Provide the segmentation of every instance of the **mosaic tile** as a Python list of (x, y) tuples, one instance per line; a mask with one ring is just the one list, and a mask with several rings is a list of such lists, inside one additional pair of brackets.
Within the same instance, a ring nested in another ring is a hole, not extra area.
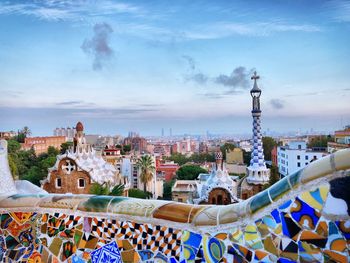
[(62, 261), (66, 260), (73, 255), (76, 251), (76, 247), (74, 243), (70, 241), (66, 241), (68, 242), (63, 242), (62, 248), (61, 259)]
[(280, 246), (281, 238), (278, 236), (272, 235), (270, 236), (269, 236), (264, 239), (263, 240), (263, 245), (265, 250), (277, 256), (280, 254)]
[(194, 233), (189, 231), (183, 231), (181, 241), (182, 239), (182, 242), (181, 259), (185, 259), (186, 261), (193, 260), (195, 259), (196, 255), (201, 244), (202, 238), (203, 237), (199, 234)]
[(139, 250), (137, 251), (142, 261), (151, 260), (149, 259), (153, 258), (154, 253), (152, 252), (154, 251), (148, 250)]
[(291, 260), (296, 261), (298, 260), (298, 247), (297, 243), (292, 240), (291, 239), (282, 237), (280, 244), (280, 249), (281, 251), (280, 256)]
[(109, 196), (92, 196), (86, 200), (79, 203), (77, 210), (89, 212), (107, 212), (108, 205), (110, 201), (111, 201), (113, 197)]
[(288, 209), (293, 202), (292, 200), (289, 200), (287, 201), (278, 207), (279, 210), (282, 211), (287, 212), (290, 210)]
[(267, 191), (266, 190), (252, 197), (252, 199), (249, 205), (251, 213), (254, 213), (266, 206), (270, 204), (270, 199)]
[(61, 248), (62, 242), (63, 242), (61, 238), (56, 238), (58, 237), (54, 238), (52, 242), (49, 247), (49, 251), (57, 257), (59, 254)]
[(300, 237), (300, 241), (303, 241), (321, 248), (325, 248), (325, 247), (327, 243), (328, 239), (314, 232), (307, 230), (306, 230), (302, 232)]
[(320, 219), (316, 228), (316, 233), (324, 237), (328, 237), (328, 225), (327, 221), (325, 221), (322, 219)]
[(213, 263), (219, 262), (222, 258), (225, 252), (225, 246), (223, 242), (215, 238), (212, 238), (208, 236), (204, 235), (202, 239), (202, 242), (204, 257), (207, 262), (215, 262)]
[(191, 223), (196, 214), (203, 210), (206, 207), (200, 206), (193, 206), (185, 204), (179, 203), (169, 203), (164, 205), (157, 208), (153, 213), (153, 217), (155, 218), (168, 220), (176, 222), (187, 223), (187, 222)]
[(318, 261), (316, 262), (321, 262), (323, 257), (322, 250), (319, 248), (311, 244), (305, 242), (299, 241), (298, 244), (299, 249), (299, 253), (300, 261), (303, 262), (313, 262)]
[(254, 249), (259, 249), (263, 247), (261, 240), (256, 227), (255, 225), (247, 225), (244, 232), (244, 237), (246, 245)]
[(341, 232), (346, 240), (347, 240), (348, 244), (350, 243), (350, 220), (346, 220), (348, 221), (337, 221), (335, 222), (338, 228)]
[(325, 185), (327, 186), (322, 186), (318, 188), (313, 191), (309, 191), (303, 192), (300, 196), (300, 198), (310, 206), (318, 210), (322, 210), (323, 206), (328, 194), (329, 190), (329, 185)]
[(272, 200), (275, 201), (281, 197), (281, 196), (289, 191), (290, 191), (290, 187), (288, 182), (288, 178), (286, 177), (280, 180), (276, 183), (271, 186), (268, 190)]
[(121, 252), (122, 261), (125, 263), (130, 263), (139, 262), (141, 259), (139, 255), (136, 251), (132, 249), (133, 250), (121, 251)]
[(295, 240), (297, 239), (299, 232), (300, 234), (301, 229), (293, 220), (290, 216), (289, 214), (282, 212), (281, 214), (282, 230), (284, 235)]
[(98, 249), (91, 252), (91, 257), (92, 263), (102, 263), (106, 262), (117, 263), (122, 263), (120, 251), (119, 250), (116, 242), (114, 241)]
[(253, 254), (252, 250), (251, 250), (246, 247), (242, 246), (238, 244), (233, 244), (233, 246), (231, 247), (229, 247), (228, 252), (229, 253), (235, 256), (241, 257), (243, 261), (244, 260), (250, 261), (252, 260), (252, 256)]
[(237, 229), (231, 234), (229, 234), (229, 240), (233, 242), (240, 243), (244, 242), (243, 241), (243, 233), (239, 228)]
[(313, 229), (315, 228), (318, 222), (320, 215), (321, 214), (300, 199), (296, 198), (291, 207), (290, 210), (291, 217), (301, 226), (305, 227), (303, 228)]
[(329, 225), (329, 232), (328, 239), (327, 248), (333, 251), (340, 252), (345, 252), (346, 247), (346, 241), (339, 231), (335, 223), (333, 222), (329, 222), (328, 227)]
[(346, 255), (342, 254), (329, 250), (323, 250), (323, 252), (327, 257), (328, 255), (328, 259), (326, 259), (326, 262), (332, 262), (332, 261), (344, 263), (348, 262), (348, 259)]

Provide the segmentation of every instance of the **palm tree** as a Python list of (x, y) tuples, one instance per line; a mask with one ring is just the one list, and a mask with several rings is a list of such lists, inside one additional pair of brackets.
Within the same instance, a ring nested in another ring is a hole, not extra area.
[(154, 173), (155, 168), (153, 165), (153, 160), (151, 156), (149, 155), (144, 155), (139, 158), (136, 163), (136, 167), (137, 167), (141, 170), (140, 179), (141, 181), (144, 185), (144, 192), (146, 192), (146, 187), (148, 182), (152, 180), (153, 176), (153, 171)]
[(21, 131), (21, 133), (25, 135), (25, 137), (30, 136), (32, 133), (28, 126), (25, 126)]

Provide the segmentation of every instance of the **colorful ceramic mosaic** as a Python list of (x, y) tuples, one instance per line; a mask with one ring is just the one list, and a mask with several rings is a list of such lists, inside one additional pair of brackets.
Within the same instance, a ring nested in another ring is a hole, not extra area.
[(226, 206), (199, 206), (153, 200), (140, 200), (120, 197), (71, 195), (21, 195), (3, 196), (0, 200), (0, 262), (93, 262), (169, 262), (173, 263), (200, 262), (349, 262), (350, 243), (350, 198), (348, 192), (350, 183), (350, 152), (344, 151), (329, 158), (316, 163), (306, 169), (282, 180), (260, 194), (240, 203)]

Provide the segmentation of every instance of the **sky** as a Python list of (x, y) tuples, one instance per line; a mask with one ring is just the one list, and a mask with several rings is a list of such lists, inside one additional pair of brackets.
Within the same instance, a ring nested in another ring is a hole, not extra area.
[(193, 133), (202, 135), (207, 131), (214, 133), (238, 134), (251, 133), (251, 98), (249, 92), (253, 84), (250, 78), (255, 69), (260, 77), (258, 85), (261, 89), (262, 129), (280, 132), (314, 130), (332, 132), (350, 123), (350, 1), (337, 0), (323, 1), (280, 0), (270, 1), (178, 1), (44, 0), (26, 1), (0, 1), (0, 130), (16, 130), (28, 125), (35, 135), (52, 135), (53, 128), (73, 126), (80, 120), (84, 123), (86, 134), (126, 135), (128, 131), (136, 131), (144, 135), (160, 135), (163, 127), (166, 133), (171, 127), (173, 134)]

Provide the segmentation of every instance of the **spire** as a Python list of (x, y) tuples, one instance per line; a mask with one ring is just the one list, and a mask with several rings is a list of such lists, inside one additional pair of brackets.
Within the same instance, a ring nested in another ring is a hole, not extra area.
[(251, 78), (254, 82), (253, 88), (251, 89), (250, 93), (252, 97), (252, 106), (253, 128), (253, 139), (252, 137), (253, 147), (251, 157), (250, 166), (247, 168), (248, 172), (248, 176), (247, 180), (249, 184), (251, 182), (256, 183), (267, 183), (270, 173), (266, 166), (264, 159), (262, 138), (261, 129), (261, 124), (260, 115), (261, 117), (260, 100), (261, 90), (258, 88), (257, 81), (261, 76), (258, 76), (256, 70)]
[(254, 80), (253, 90), (252, 88), (251, 92), (254, 91), (262, 91), (258, 88), (257, 84), (257, 80), (260, 79), (260, 76), (256, 74), (258, 73), (255, 71), (254, 70), (253, 77), (252, 75), (251, 79)]

